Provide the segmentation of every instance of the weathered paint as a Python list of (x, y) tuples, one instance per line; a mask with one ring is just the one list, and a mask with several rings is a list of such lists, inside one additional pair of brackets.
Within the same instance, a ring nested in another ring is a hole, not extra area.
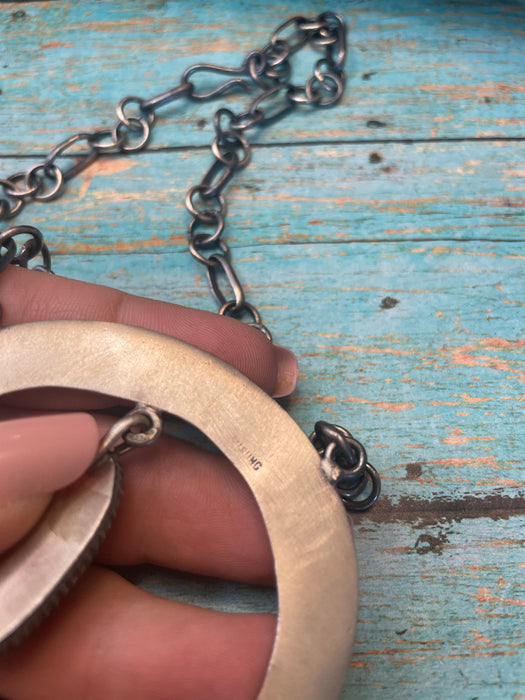
[[(226, 233), (250, 298), (261, 308), (278, 341), (295, 349), (301, 364), (301, 383), (285, 405), (306, 431), (322, 415), (348, 426), (367, 446), (370, 459), (383, 473), (383, 494), (375, 509), (354, 519), (361, 577), (361, 610), (355, 652), (342, 697), (346, 699), (504, 699), (525, 697), (524, 455), (524, 247), (525, 3), (335, 1), (328, 8), (345, 14), (349, 24), (348, 90), (342, 105), (322, 114), (302, 110), (252, 137), (257, 144), (251, 164), (233, 181), (228, 192), (229, 216)], [(186, 0), (141, 4), (112, 1), (84, 4), (61, 1), (0, 5), (3, 47), (0, 108), (2, 178), (41, 160), (41, 154), (74, 131), (111, 123), (115, 103), (125, 94), (153, 95), (173, 84), (187, 64), (202, 59), (236, 66), (249, 48), (263, 45), (276, 20), (298, 12), (296, 3), (222, 0), (197, 6)], [(124, 288), (134, 293), (212, 309), (203, 274), (186, 252), (184, 193), (210, 167), (211, 113), (220, 102), (180, 104), (164, 110), (147, 153), (101, 160), (68, 184), (66, 193), (54, 203), (28, 205), (20, 221), (41, 226), (51, 244), (57, 273)], [(148, 568), (127, 575), (159, 594), (225, 609), (274, 609), (276, 599), (268, 591), (175, 575)], [(300, 14), (313, 15), (325, 8), (306, 0)], [(241, 95), (232, 104), (247, 105)]]
[[(348, 93), (343, 106), (321, 122), (313, 110), (268, 129), (260, 138), (267, 142), (359, 139), (373, 142), (388, 139), (510, 137), (523, 136), (523, 86), (525, 82), (523, 51), (525, 9), (522, 2), (488, 3), (423, 1), (385, 2), (335, 0), (327, 5), (310, 0), (303, 0), (299, 12), (309, 17), (327, 8), (345, 15), (349, 26)], [(68, 2), (35, 2), (24, 7), (16, 3), (1, 3), (4, 53), (2, 89), (11, 106), (0, 115), (5, 150), (16, 155), (22, 142), (41, 152), (53, 137), (63, 132), (65, 120), (73, 132), (110, 119), (123, 86), (130, 84), (130, 94), (153, 95), (174, 84), (186, 65), (204, 56), (211, 62), (237, 66), (248, 49), (264, 46), (277, 20), (298, 12), (296, 2), (222, 0), (195, 5), (188, 1), (149, 3), (142, 8), (133, 3), (103, 1), (92, 4)], [(193, 103), (190, 110), (180, 104), (163, 110), (170, 128), (155, 137), (155, 147), (208, 144), (210, 119), (208, 107)], [(300, 74), (304, 77), (310, 71), (309, 61), (301, 61)], [(47, 112), (43, 122), (38, 104), (44, 103)], [(247, 100), (240, 96), (237, 101), (245, 105)], [(43, 80), (46, 86), (44, 95), (40, 89)]]

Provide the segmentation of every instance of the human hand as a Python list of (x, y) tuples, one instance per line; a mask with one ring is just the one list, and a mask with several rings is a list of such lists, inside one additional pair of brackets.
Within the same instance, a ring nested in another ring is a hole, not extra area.
[[(0, 695), (11, 700), (173, 699), (242, 699), (255, 697), (265, 675), (275, 633), (275, 619), (272, 615), (219, 613), (160, 599), (136, 588), (105, 566), (147, 563), (259, 584), (273, 582), (273, 561), (265, 528), (254, 498), (235, 468), (226, 460), (164, 435), (155, 445), (122, 458), (125, 482), (123, 499), (113, 527), (95, 563), (56, 610), (25, 642), (0, 657)], [(0, 298), (3, 309), (2, 325), (11, 325), (25, 321), (71, 318), (113, 321), (153, 329), (194, 344), (232, 364), (271, 394), (283, 395), (293, 390), (297, 377), (296, 359), (287, 351), (271, 345), (260, 332), (225, 317), (121, 294), (117, 291), (11, 267), (0, 275)], [(84, 410), (105, 405), (101, 397), (47, 390), (26, 392), (1, 410), (0, 441), (0, 550), (4, 550), (30, 529), (51, 498), (52, 491), (73, 481), (86, 469), (96, 453), (98, 437), (115, 419), (97, 414), (96, 419)], [(45, 410), (71, 408), (81, 412), (55, 415)]]

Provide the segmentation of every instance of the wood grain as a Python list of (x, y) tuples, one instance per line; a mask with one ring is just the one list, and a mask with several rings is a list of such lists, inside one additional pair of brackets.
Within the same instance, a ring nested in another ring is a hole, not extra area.
[[(0, 127), (5, 135), (5, 152), (18, 154), (22, 144), (43, 152), (63, 133), (65, 125), (73, 132), (112, 122), (115, 105), (125, 93), (149, 97), (176, 84), (185, 67), (204, 58), (210, 62), (237, 67), (249, 49), (265, 45), (279, 18), (297, 14), (299, 7), (293, 2), (228, 1), (194, 4), (186, 1), (150, 2), (141, 8), (135, 3), (104, 2), (93, 3), (62, 2), (2, 3), (0, 10), (4, 32), (3, 93), (10, 107), (2, 111)], [(278, 142), (352, 139), (369, 141), (399, 139), (523, 137), (525, 68), (523, 60), (525, 8), (522, 2), (449, 2), (421, 0), (376, 2), (335, 0), (329, 8), (346, 16), (349, 29), (348, 88), (344, 103), (320, 121), (315, 111), (305, 109), (299, 120), (285, 120), (262, 134), (260, 140)], [(210, 142), (204, 127), (210, 123), (210, 109), (203, 104), (193, 104), (190, 109), (176, 106), (165, 111), (170, 128), (155, 140), (155, 147), (202, 145)], [(300, 14), (315, 17), (321, 6), (310, 0), (301, 3)], [(312, 58), (299, 59), (298, 81), (310, 73)]]
[[(228, 187), (229, 216), (226, 232), (241, 279), (279, 342), (293, 348), (299, 356), (302, 382), (285, 406), (306, 432), (319, 417), (347, 425), (367, 446), (370, 460), (381, 472), (384, 492), (375, 509), (354, 519), (360, 567), (361, 607), (355, 651), (342, 699), (400, 698), (505, 700), (525, 697), (525, 599), (523, 433), (525, 318), (524, 240), (525, 170), (525, 2), (343, 1), (330, 5), (349, 21), (347, 89), (342, 105), (324, 112), (301, 110), (251, 137), (255, 144), (253, 160)], [(200, 59), (237, 66), (249, 48), (263, 45), (279, 18), (322, 11), (315, 3), (214, 2), (77, 3), (57, 2), (3, 3), (0, 8), (3, 46), (0, 107), (2, 177), (36, 163), (53, 145), (76, 131), (112, 123), (115, 103), (126, 94), (152, 95), (176, 84), (183, 69)], [(49, 240), (57, 273), (128, 289), (134, 293), (213, 309), (202, 270), (190, 260), (186, 250), (184, 194), (209, 168), (213, 110), (228, 99), (215, 104), (183, 103), (163, 110), (147, 152), (98, 160), (56, 202), (28, 205), (19, 221), (40, 226)], [(156, 593), (223, 609), (273, 609), (276, 601), (270, 592), (147, 569), (126, 574)], [(240, 95), (230, 102), (243, 110), (250, 98)], [(310, 55), (297, 73), (310, 71)]]

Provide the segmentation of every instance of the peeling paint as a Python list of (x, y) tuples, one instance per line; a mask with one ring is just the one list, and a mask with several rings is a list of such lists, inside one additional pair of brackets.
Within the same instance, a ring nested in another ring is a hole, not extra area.
[(513, 517), (523, 517), (525, 513), (525, 499), (523, 495), (514, 497), (500, 494), (481, 497), (475, 496), (466, 496), (455, 500), (436, 497), (430, 500), (416, 497), (402, 497), (395, 503), (383, 494), (373, 509), (364, 514), (358, 513), (352, 514), (355, 524), (370, 521), (381, 523), (392, 522), (402, 522), (410, 524), (414, 529), (419, 529), (445, 522), (460, 522), (466, 519), (490, 518), (494, 520), (506, 520)]

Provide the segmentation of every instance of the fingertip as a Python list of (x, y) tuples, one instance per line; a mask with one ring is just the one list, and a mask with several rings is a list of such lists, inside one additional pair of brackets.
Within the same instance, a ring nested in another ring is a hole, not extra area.
[(289, 349), (279, 345), (274, 344), (274, 355), (277, 367), (276, 380), (272, 395), (276, 398), (287, 396), (295, 389), (299, 375), (299, 370), (297, 358)]

